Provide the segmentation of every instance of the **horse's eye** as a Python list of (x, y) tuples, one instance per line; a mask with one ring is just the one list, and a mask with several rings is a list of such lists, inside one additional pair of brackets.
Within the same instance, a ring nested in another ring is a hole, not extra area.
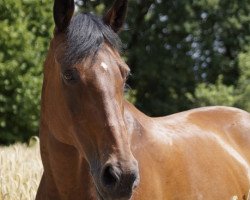
[(63, 75), (63, 79), (68, 82), (76, 81), (78, 78), (78, 72), (75, 70), (72, 69), (64, 71)]

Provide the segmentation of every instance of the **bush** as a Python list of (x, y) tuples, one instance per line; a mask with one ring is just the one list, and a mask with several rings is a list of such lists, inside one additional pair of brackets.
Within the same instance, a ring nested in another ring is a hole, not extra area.
[(40, 94), (42, 79), (42, 65), (48, 44), (51, 31), (52, 23), (51, 8), (52, 10), (52, 1), (46, 0), (41, 1), (29, 0), (4, 0), (0, 2), (0, 25), (1, 29), (0, 40), (0, 75), (1, 79), (0, 86), (0, 144), (8, 144), (17, 141), (28, 141), (31, 135), (38, 135), (39, 111)]
[(246, 52), (240, 53), (238, 57), (239, 65), (239, 74), (240, 74), (238, 82), (236, 86), (230, 85), (225, 85), (223, 82), (223, 75), (220, 76), (215, 84), (208, 84), (202, 83), (197, 86), (194, 95), (190, 94), (191, 93), (187, 94), (188, 98), (197, 106), (206, 106), (217, 105), (232, 106), (240, 108), (250, 112), (250, 47)]

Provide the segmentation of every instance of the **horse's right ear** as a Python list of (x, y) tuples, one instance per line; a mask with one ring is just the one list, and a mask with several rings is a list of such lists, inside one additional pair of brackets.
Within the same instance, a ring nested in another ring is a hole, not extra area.
[(55, 31), (58, 32), (64, 32), (67, 28), (69, 24), (71, 19), (74, 12), (74, 6), (75, 8), (74, 0), (55, 0), (54, 3), (53, 13), (54, 17), (55, 24), (56, 26)]
[(122, 27), (125, 20), (126, 14), (127, 12), (128, 0), (116, 0), (112, 7), (107, 13), (104, 17), (103, 19), (105, 23), (111, 27), (114, 31), (115, 32), (119, 32)]

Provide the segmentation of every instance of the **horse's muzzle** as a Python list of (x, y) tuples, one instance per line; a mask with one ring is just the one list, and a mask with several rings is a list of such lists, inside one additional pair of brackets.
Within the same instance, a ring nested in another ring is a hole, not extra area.
[(134, 160), (129, 166), (125, 166), (112, 164), (110, 163), (105, 165), (102, 169), (100, 179), (100, 194), (104, 200), (129, 200), (131, 197), (134, 189), (138, 186), (139, 182), (139, 173), (137, 161)]

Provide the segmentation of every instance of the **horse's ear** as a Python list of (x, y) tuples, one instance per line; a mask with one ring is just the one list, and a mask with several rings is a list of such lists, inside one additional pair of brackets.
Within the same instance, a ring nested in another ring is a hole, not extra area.
[(125, 20), (126, 15), (127, 11), (127, 8), (128, 0), (116, 0), (112, 7), (111, 8), (104, 17), (104, 22), (111, 27), (114, 31), (115, 32), (119, 32), (119, 31), (122, 27)]
[(55, 0), (54, 2), (54, 6), (53, 11), (54, 19), (56, 27), (55, 31), (58, 32), (64, 32), (67, 28), (69, 24), (71, 19), (74, 12), (74, 6), (75, 8), (74, 0)]

